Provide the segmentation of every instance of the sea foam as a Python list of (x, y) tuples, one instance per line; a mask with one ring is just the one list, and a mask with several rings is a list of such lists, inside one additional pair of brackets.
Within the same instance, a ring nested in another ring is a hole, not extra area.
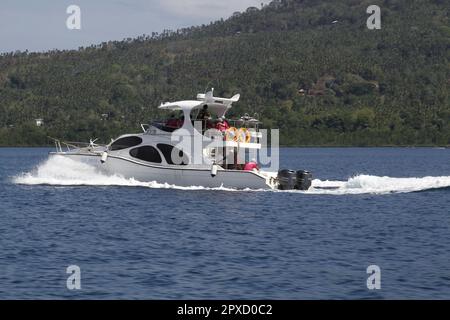
[[(159, 183), (154, 181), (148, 182), (142, 182), (132, 178), (131, 179), (125, 178), (119, 175), (107, 175), (98, 171), (95, 167), (61, 156), (52, 156), (44, 162), (36, 167), (33, 171), (22, 174), (13, 178), (13, 183), (24, 185), (74, 186), (120, 186), (154, 188), (166, 189), (197, 190), (239, 191), (235, 189), (221, 187), (219, 188), (208, 188), (200, 186), (183, 187), (164, 183)], [(347, 181), (330, 181), (314, 180), (311, 189), (307, 191), (252, 190), (251, 189), (239, 190), (241, 192), (287, 192), (303, 194), (317, 194), (340, 195), (363, 194), (382, 194), (415, 192), (433, 189), (450, 188), (450, 176), (432, 177), (395, 178), (391, 177), (384, 177), (369, 175), (358, 175), (348, 179)]]

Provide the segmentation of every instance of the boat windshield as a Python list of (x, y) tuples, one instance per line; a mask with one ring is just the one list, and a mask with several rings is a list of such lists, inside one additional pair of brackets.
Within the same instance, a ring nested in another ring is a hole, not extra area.
[(168, 132), (173, 132), (178, 129), (182, 127), (184, 123), (184, 116), (182, 111), (175, 111), (171, 112), (168, 118), (164, 120), (157, 120), (152, 122), (152, 125), (157, 128), (163, 131)]

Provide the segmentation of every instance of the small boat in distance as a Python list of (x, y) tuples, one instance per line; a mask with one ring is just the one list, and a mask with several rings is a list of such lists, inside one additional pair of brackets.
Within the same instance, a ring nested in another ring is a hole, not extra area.
[[(258, 119), (246, 115), (237, 120), (225, 120), (226, 112), (241, 98), (239, 94), (229, 98), (213, 97), (213, 90), (205, 94), (197, 94), (197, 100), (187, 100), (160, 104), (159, 109), (168, 111), (170, 115), (166, 121), (156, 121), (148, 125), (141, 125), (143, 133), (135, 134), (124, 134), (107, 145), (97, 145), (94, 140), (83, 146), (54, 139), (57, 151), (49, 154), (66, 157), (95, 166), (100, 171), (109, 175), (118, 175), (144, 182), (154, 181), (179, 186), (200, 186), (214, 188), (220, 187), (240, 189), (292, 189), (307, 190), (311, 185), (312, 177), (309, 172), (288, 170), (268, 171), (260, 169), (256, 160), (262, 147), (261, 141), (263, 137)], [(63, 150), (62, 144), (68, 148)]]

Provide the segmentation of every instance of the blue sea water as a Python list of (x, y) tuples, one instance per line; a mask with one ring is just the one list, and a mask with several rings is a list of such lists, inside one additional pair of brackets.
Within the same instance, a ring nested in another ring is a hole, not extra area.
[[(309, 192), (282, 192), (207, 190), (196, 188), (179, 189), (102, 176), (91, 172), (77, 172), (77, 168), (57, 159), (47, 160), (49, 149), (0, 149), (0, 299), (356, 299), (407, 299), (412, 298), (435, 299), (450, 299), (450, 149), (425, 148), (410, 149), (394, 148), (327, 148), (281, 149), (282, 167), (310, 169), (316, 177), (315, 186), (339, 185), (339, 190), (313, 190)], [(70, 291), (66, 287), (68, 265), (78, 265), (81, 269), (81, 290)], [(381, 269), (381, 290), (367, 290), (368, 265), (378, 265)]]

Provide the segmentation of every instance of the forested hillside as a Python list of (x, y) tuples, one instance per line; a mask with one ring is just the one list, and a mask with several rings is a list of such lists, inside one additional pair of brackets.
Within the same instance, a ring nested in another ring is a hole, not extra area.
[[(245, 112), (258, 113), (266, 128), (280, 128), (282, 145), (450, 145), (450, 0), (342, 0), (336, 1), (314, 0), (281, 0), (261, 8), (252, 8), (229, 18), (206, 25), (101, 44), (72, 51), (53, 51), (45, 53), (16, 52), (0, 55), (0, 145), (42, 145), (48, 143), (47, 135), (77, 141), (98, 137), (105, 141), (123, 132), (140, 130), (139, 125), (162, 116), (156, 108), (163, 101), (195, 98), (197, 93), (213, 87), (217, 96), (230, 96), (241, 92), (241, 100), (232, 110), (235, 117)], [(374, 3), (381, 7), (382, 30), (368, 30), (366, 8)], [(36, 118), (44, 118), (44, 125), (38, 128), (35, 123)]]

